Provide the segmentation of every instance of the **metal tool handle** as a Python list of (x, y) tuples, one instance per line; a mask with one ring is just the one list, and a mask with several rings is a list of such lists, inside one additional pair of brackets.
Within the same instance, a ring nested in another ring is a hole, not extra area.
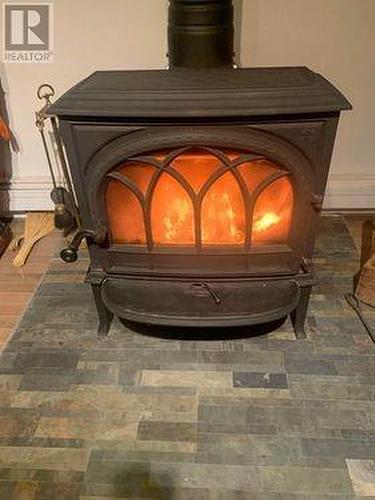
[(45, 99), (46, 100), (46, 104), (50, 105), (51, 103), (51, 98), (55, 96), (55, 89), (49, 84), (41, 84), (37, 91), (37, 97), (41, 100)]
[[(50, 107), (52, 103), (51, 100), (55, 94), (54, 88), (49, 84), (42, 84), (37, 91), (37, 97), (41, 100), (45, 101), (43, 108), (36, 113), (36, 125), (40, 132), (54, 189), (55, 192), (63, 186), (58, 186), (56, 175), (53, 166), (52, 160), (47, 141), (46, 135), (44, 130), (46, 120), (49, 119), (52, 127), (53, 136), (56, 144), (59, 161), (70, 201), (69, 206), (65, 206), (65, 214), (68, 214), (68, 227), (65, 228), (69, 230), (73, 227), (81, 228), (82, 226), (79, 211), (77, 207), (74, 190), (71, 179), (62, 141), (59, 130), (58, 122), (56, 117), (48, 113)], [(56, 215), (61, 215), (57, 210)], [(75, 223), (70, 223), (73, 219)], [(67, 223), (64, 219), (63, 224)]]

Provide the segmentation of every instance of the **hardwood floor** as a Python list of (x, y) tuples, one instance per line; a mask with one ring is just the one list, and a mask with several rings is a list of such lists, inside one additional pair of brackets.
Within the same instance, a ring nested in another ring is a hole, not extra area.
[[(0, 259), (0, 350), (2, 350), (27, 306), (35, 290), (48, 267), (62, 239), (60, 232), (56, 231), (36, 244), (25, 266), (21, 269), (17, 269), (12, 262), (16, 254), (8, 248)], [(16, 234), (22, 234), (23, 221), (18, 221), (13, 225), (13, 229)]]

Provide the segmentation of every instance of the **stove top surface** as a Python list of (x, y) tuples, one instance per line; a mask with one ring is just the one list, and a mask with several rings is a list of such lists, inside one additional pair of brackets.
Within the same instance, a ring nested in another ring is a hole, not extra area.
[(191, 69), (116, 71), (97, 71), (64, 94), (50, 109), (50, 114), (75, 118), (131, 118), (208, 118), (229, 117), (233, 118), (334, 112), (351, 109), (351, 105), (341, 93), (325, 78), (305, 67), (265, 67), (263, 68), (231, 69), (226, 68), (197, 70)]

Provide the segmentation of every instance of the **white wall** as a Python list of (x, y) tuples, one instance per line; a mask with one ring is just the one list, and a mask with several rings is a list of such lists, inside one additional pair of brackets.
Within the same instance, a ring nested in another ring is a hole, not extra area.
[(167, 4), (165, 0), (54, 0), (55, 27), (54, 32), (55, 55), (53, 64), (0, 64), (0, 77), (5, 88), (12, 129), (18, 141), (20, 152), (13, 155), (13, 176), (11, 192), (11, 209), (16, 210), (41, 209), (52, 207), (49, 198), (50, 183), (46, 162), (39, 135), (34, 123), (34, 112), (41, 107), (35, 95), (39, 84), (46, 82), (51, 83), (60, 95), (95, 70), (115, 69), (166, 68), (166, 46)]
[[(375, 142), (372, 136), (375, 117), (375, 66), (372, 53), (375, 46), (375, 0), (243, 0), (241, 65), (306, 65), (328, 77), (353, 103), (355, 110), (344, 114), (339, 130), (326, 202), (326, 207), (375, 207)], [(16, 210), (41, 209), (50, 207), (48, 172), (38, 133), (34, 125), (34, 111), (40, 106), (34, 94), (40, 83), (50, 82), (60, 95), (79, 80), (98, 69), (164, 68), (167, 64), (166, 57), (167, 0), (55, 0), (55, 59), (53, 64), (27, 65), (0, 64), (0, 76), (4, 88), (13, 131), (17, 138), (21, 152), (13, 155), (13, 176), (11, 192), (11, 209)]]
[(375, 207), (375, 144), (374, 135), (375, 113), (375, 0), (243, 0), (242, 35), (242, 47), (241, 60), (243, 66), (256, 65), (306, 65), (325, 76), (343, 92), (353, 105), (354, 111), (342, 113), (333, 159), (325, 206), (330, 208)]

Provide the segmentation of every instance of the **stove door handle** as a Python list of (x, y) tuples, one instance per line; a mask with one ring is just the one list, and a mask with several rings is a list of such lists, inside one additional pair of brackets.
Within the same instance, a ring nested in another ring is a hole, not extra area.
[(91, 240), (96, 244), (100, 244), (104, 242), (106, 237), (106, 231), (103, 229), (96, 231), (82, 228), (76, 233), (68, 247), (63, 249), (60, 253), (60, 256), (63, 261), (67, 263), (72, 263), (76, 261), (78, 257), (78, 250), (84, 238), (87, 238)]
[(202, 289), (206, 291), (211, 297), (217, 305), (221, 305), (221, 298), (214, 288), (209, 284), (206, 282), (200, 281), (202, 282), (193, 283), (193, 287), (197, 289)]

